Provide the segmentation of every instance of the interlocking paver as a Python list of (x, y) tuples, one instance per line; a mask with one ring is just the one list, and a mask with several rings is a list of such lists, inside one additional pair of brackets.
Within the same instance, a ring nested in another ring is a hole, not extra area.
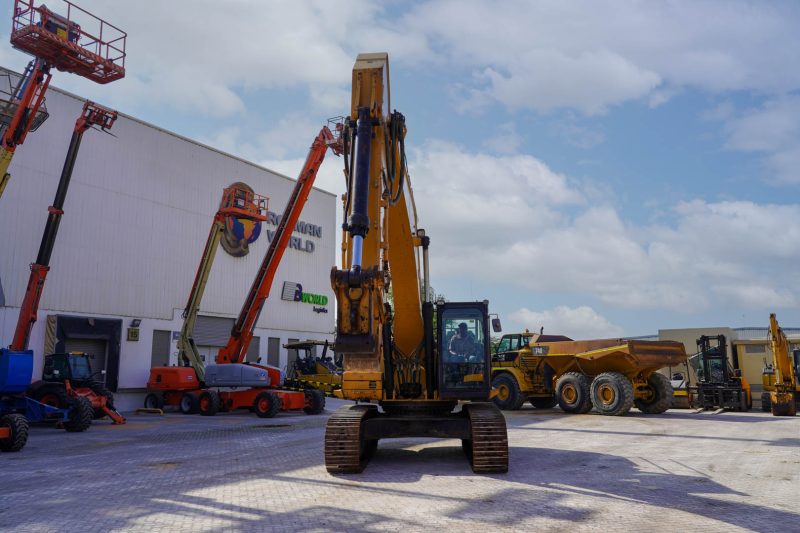
[[(326, 416), (283, 415), (267, 420), (244, 414), (205, 417), (170, 414), (164, 417), (130, 416), (128, 425), (113, 427), (101, 421), (84, 434), (72, 434), (45, 427), (33, 428), (28, 445), (20, 454), (0, 454), (0, 532), (87, 531), (401, 531), (593, 531), (597, 530), (710, 531), (786, 531), (798, 528), (800, 513), (795, 502), (800, 479), (800, 419), (775, 418), (760, 412), (713, 415), (674, 411), (658, 416), (643, 416), (634, 411), (627, 417), (569, 416), (557, 410), (524, 410), (508, 414), (511, 471), (507, 475), (474, 476), (457, 441), (406, 439), (384, 441), (363, 475), (331, 476), (323, 468), (322, 445)], [(343, 402), (330, 400), (328, 413)]]

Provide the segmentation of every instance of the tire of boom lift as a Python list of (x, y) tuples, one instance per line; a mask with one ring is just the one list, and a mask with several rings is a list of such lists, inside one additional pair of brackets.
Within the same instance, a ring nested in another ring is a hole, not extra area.
[(221, 402), (218, 393), (212, 390), (206, 390), (199, 396), (199, 413), (204, 416), (213, 416), (217, 414), (221, 406)]
[(532, 406), (537, 409), (549, 409), (555, 407), (558, 403), (556, 398), (553, 396), (548, 398), (530, 398), (529, 401)]
[(152, 393), (148, 393), (144, 400), (144, 407), (147, 409), (163, 409), (163, 398), (160, 394)]
[[(584, 414), (589, 412), (592, 408), (592, 403), (590, 393), (589, 381), (586, 375), (576, 372), (567, 372), (560, 377), (556, 383), (556, 392), (555, 394), (559, 407), (567, 413), (576, 414)], [(574, 392), (574, 398), (569, 394)]]
[(632, 383), (624, 374), (617, 372), (605, 372), (596, 376), (592, 381), (590, 388), (591, 399), (594, 407), (600, 413), (607, 416), (620, 416), (628, 412), (634, 404), (634, 391)]
[(22, 414), (7, 414), (0, 417), (0, 427), (5, 427), (10, 429), (10, 436), (4, 439), (0, 439), (0, 452), (16, 452), (21, 450), (27, 442), (29, 427), (27, 420)]
[(195, 414), (199, 411), (198, 398), (196, 395), (187, 392), (182, 395), (179, 404), (180, 412), (184, 414)]
[(761, 410), (764, 412), (771, 412), (771, 400), (769, 392), (762, 392), (761, 397)]
[(309, 389), (305, 391), (305, 403), (304, 412), (309, 415), (314, 415), (321, 414), (325, 408), (326, 399), (325, 395), (322, 391), (315, 389)]
[(81, 432), (85, 431), (91, 426), (94, 414), (91, 402), (85, 397), (79, 396), (72, 399), (70, 414), (70, 419), (64, 423), (64, 429), (68, 432)]
[(32, 398), (41, 403), (62, 409), (67, 408), (70, 404), (70, 399), (64, 386), (57, 384), (42, 387), (35, 391)]
[(655, 372), (648, 377), (648, 385), (652, 390), (654, 395), (652, 399), (648, 401), (640, 399), (633, 400), (635, 405), (643, 414), (660, 414), (672, 407), (674, 400), (674, 390), (668, 378), (662, 374)]
[[(516, 379), (512, 375), (505, 373), (500, 373), (492, 381), (492, 387), (498, 390), (498, 394), (491, 398), (497, 407), (503, 410), (519, 410), (524, 403), (526, 398), (522, 394)], [(501, 398), (500, 391), (507, 391), (507, 396), (505, 399)]]
[(259, 418), (271, 418), (277, 415), (281, 407), (281, 402), (279, 397), (271, 392), (265, 391), (258, 394), (255, 399), (253, 405), (253, 410)]

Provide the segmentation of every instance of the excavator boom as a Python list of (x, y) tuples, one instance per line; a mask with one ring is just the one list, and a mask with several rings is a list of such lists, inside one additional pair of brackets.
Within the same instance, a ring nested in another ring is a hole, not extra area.
[(793, 363), (788, 340), (785, 334), (779, 325), (775, 313), (770, 315), (770, 336), (775, 376), (774, 390), (770, 392), (770, 399), (771, 411), (774, 416), (796, 416), (797, 402), (800, 398), (797, 391), (798, 387), (797, 374)]

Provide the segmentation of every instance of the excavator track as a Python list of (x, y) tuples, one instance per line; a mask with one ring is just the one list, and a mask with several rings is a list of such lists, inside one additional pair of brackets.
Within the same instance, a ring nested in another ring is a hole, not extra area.
[(505, 419), (502, 413), (493, 403), (472, 403), (463, 405), (470, 420), (471, 427), (470, 432), (473, 439), (462, 442), (464, 450), (470, 461), (473, 472), (478, 473), (506, 473), (508, 469), (508, 439)]
[(327, 421), (324, 445), (324, 451), (326, 468), (329, 473), (358, 473), (362, 472), (377, 447), (377, 441), (365, 441), (364, 436), (363, 421), (377, 414), (377, 406), (371, 405), (352, 405), (339, 408)]

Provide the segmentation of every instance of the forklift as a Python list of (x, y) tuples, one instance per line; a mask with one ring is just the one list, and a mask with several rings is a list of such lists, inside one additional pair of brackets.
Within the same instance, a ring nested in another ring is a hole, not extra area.
[(727, 353), (727, 344), (725, 335), (709, 336), (703, 335), (697, 341), (698, 353), (689, 358), (689, 363), (695, 370), (698, 382), (692, 389), (697, 407), (702, 410), (721, 409), (739, 411), (748, 411), (752, 406), (752, 398), (750, 386), (747, 380), (743, 377), (740, 369), (734, 369), (728, 360)]

